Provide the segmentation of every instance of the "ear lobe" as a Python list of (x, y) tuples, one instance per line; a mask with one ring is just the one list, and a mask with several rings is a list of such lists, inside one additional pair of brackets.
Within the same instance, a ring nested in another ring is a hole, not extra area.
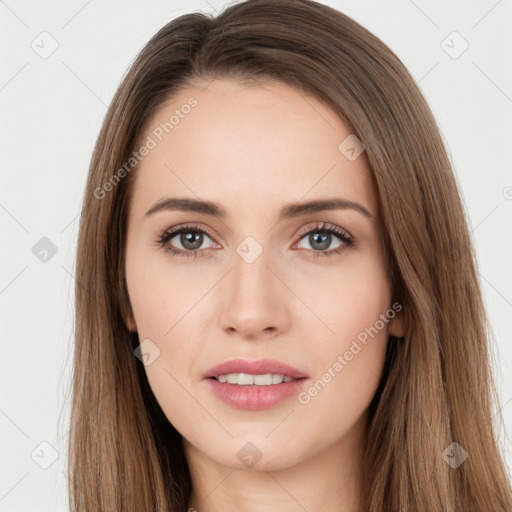
[(123, 319), (126, 326), (129, 331), (133, 332), (137, 332), (137, 326), (132, 312), (130, 307), (130, 311), (123, 313)]
[(125, 322), (126, 325), (129, 331), (133, 332), (137, 332), (137, 327), (134, 318), (131, 316), (129, 316)]
[(404, 314), (403, 309), (395, 314), (395, 316), (391, 319), (389, 323), (388, 334), (400, 338), (405, 335), (405, 329)]

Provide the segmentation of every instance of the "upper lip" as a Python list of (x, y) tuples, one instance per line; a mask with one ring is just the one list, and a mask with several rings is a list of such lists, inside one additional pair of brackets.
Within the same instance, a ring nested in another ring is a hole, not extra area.
[(232, 373), (242, 373), (255, 375), (272, 374), (277, 374), (291, 377), (296, 379), (308, 377), (305, 373), (295, 368), (280, 361), (272, 359), (263, 359), (251, 361), (242, 359), (231, 359), (217, 365), (208, 370), (204, 375), (204, 379)]

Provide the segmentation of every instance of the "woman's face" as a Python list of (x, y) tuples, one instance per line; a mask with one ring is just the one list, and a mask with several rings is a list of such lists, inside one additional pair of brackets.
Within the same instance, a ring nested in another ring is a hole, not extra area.
[[(381, 376), (388, 334), (403, 335), (400, 305), (392, 306), (391, 285), (385, 265), (377, 198), (364, 151), (345, 124), (324, 104), (281, 83), (248, 86), (229, 80), (215, 80), (206, 87), (188, 88), (161, 107), (148, 125), (139, 154), (143, 158), (137, 171), (129, 213), (126, 265), (126, 279), (134, 317), (127, 319), (129, 328), (138, 332), (149, 383), (165, 415), (184, 438), (187, 449), (230, 468), (278, 469), (293, 466), (327, 449), (345, 446), (362, 434), (365, 415)], [(213, 370), (217, 365), (236, 360), (233, 366)]]

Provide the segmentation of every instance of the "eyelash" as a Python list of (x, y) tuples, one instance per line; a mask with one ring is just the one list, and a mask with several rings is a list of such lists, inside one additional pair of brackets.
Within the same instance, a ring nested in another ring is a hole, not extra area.
[[(173, 256), (178, 256), (186, 258), (195, 258), (203, 253), (207, 249), (190, 250), (186, 251), (174, 248), (170, 245), (166, 245), (168, 241), (175, 237), (175, 236), (184, 232), (196, 232), (207, 235), (213, 240), (214, 237), (207, 231), (193, 224), (189, 224), (165, 231), (158, 236), (156, 243)], [(307, 235), (318, 232), (335, 234), (343, 242), (338, 248), (328, 251), (321, 251), (310, 249), (306, 250), (313, 252), (313, 257), (325, 256), (329, 257), (339, 254), (355, 243), (356, 239), (341, 229), (334, 225), (323, 223), (319, 223), (316, 225), (308, 228), (298, 234), (300, 240)]]

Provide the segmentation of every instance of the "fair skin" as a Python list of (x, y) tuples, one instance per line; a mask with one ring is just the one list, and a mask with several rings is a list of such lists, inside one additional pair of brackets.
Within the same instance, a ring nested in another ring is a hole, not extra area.
[[(201, 512), (245, 512), (314, 510), (350, 512), (360, 511), (357, 494), (367, 411), (382, 372), (388, 335), (403, 336), (403, 312), (394, 316), (337, 372), (332, 373), (333, 363), (349, 350), (354, 340), (392, 307), (391, 284), (385, 265), (377, 196), (364, 152), (351, 162), (337, 147), (351, 132), (338, 116), (324, 104), (279, 82), (249, 86), (221, 79), (181, 91), (155, 113), (142, 140), (193, 96), (198, 104), (145, 156), (138, 169), (128, 216), (126, 278), (133, 314), (126, 324), (144, 340), (148, 337), (161, 353), (145, 370), (152, 390), (168, 419), (182, 435), (194, 486), (190, 506)], [(331, 368), (330, 381), (305, 404), (294, 395), (265, 410), (243, 410), (224, 403), (212, 393), (202, 375), (212, 366), (235, 357), (251, 360), (270, 357), (294, 366), (308, 375), (303, 384), (306, 391)], [(375, 221), (353, 209), (332, 209), (279, 220), (280, 209), (287, 204), (338, 197), (356, 202), (368, 210)], [(147, 217), (148, 210), (164, 197), (199, 199), (218, 203), (227, 213), (221, 218), (200, 212), (162, 209)], [(162, 233), (187, 223), (205, 231), (197, 249), (177, 234), (165, 243), (179, 251), (200, 253), (188, 258), (171, 254), (155, 242)], [(314, 257), (324, 246), (306, 232), (328, 235), (316, 226), (324, 222), (357, 239), (351, 246), (332, 233), (321, 256)], [(237, 247), (249, 235), (264, 251), (250, 264), (237, 251)], [(250, 468), (236, 454), (249, 442), (256, 446), (262, 457)]]

